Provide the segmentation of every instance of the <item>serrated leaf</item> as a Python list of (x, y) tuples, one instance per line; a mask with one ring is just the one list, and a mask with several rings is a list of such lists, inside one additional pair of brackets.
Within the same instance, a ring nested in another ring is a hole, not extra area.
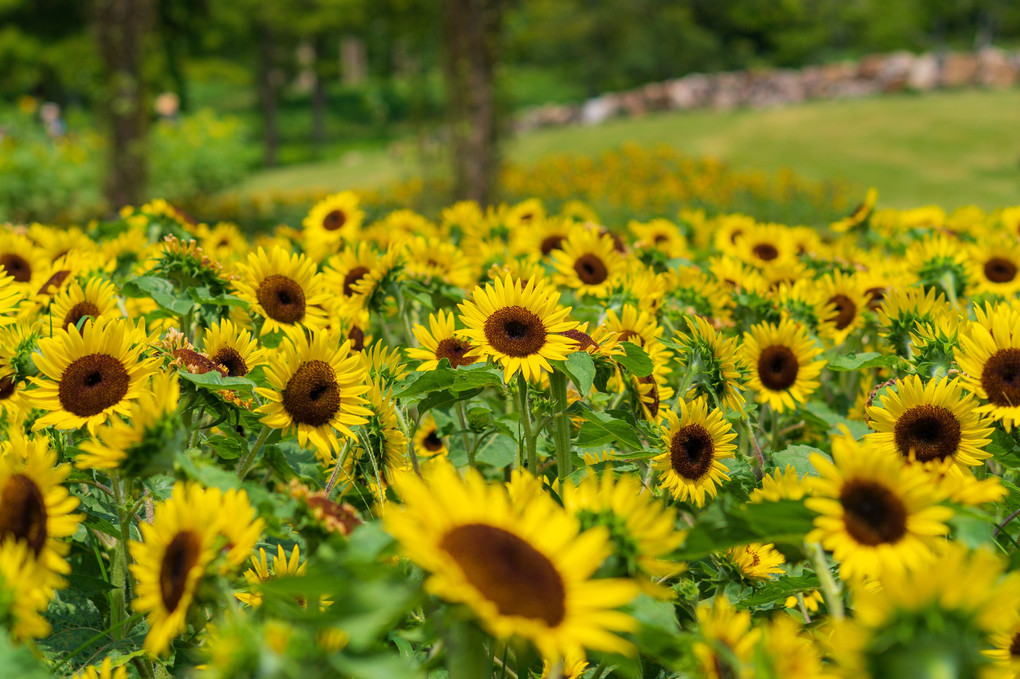
[(594, 362), (590, 354), (584, 351), (580, 351), (572, 353), (568, 356), (565, 362), (565, 371), (577, 388), (579, 393), (583, 396), (588, 395), (591, 390), (595, 376), (596, 371)]
[(741, 599), (739, 606), (743, 608), (749, 608), (766, 604), (785, 599), (799, 593), (812, 591), (819, 587), (818, 577), (813, 574), (793, 577), (783, 577), (762, 587), (754, 593)]
[(475, 456), (477, 461), (490, 465), (496, 468), (504, 468), (513, 463), (518, 452), (519, 446), (513, 439), (501, 434), (494, 434), (486, 439), (476, 452)]
[(834, 371), (850, 371), (881, 367), (889, 367), (898, 363), (899, 357), (894, 354), (882, 354), (875, 352), (837, 354), (828, 359), (827, 369)]
[(601, 445), (610, 441), (614, 441), (631, 450), (643, 449), (643, 445), (635, 433), (634, 427), (626, 421), (583, 407), (578, 408), (576, 403), (571, 410), (579, 414), (585, 421), (581, 428), (575, 441), (576, 445), (580, 447), (595, 446)]

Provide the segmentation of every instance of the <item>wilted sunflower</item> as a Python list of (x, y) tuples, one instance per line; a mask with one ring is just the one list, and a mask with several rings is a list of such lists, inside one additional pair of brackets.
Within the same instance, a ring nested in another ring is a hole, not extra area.
[(474, 363), (478, 358), (467, 355), (473, 346), (469, 341), (455, 336), (455, 314), (440, 310), (436, 313), (428, 316), (429, 329), (416, 323), (412, 331), (422, 348), (411, 347), (406, 350), (409, 358), (423, 361), (416, 369), (420, 371), (436, 370), (440, 361), (445, 357), (450, 363), (451, 367), (456, 368)]
[(25, 393), (34, 406), (49, 411), (35, 422), (34, 431), (50, 426), (65, 430), (86, 427), (91, 434), (113, 414), (128, 415), (131, 402), (138, 398), (146, 379), (155, 369), (156, 358), (141, 359), (147, 339), (142, 321), (133, 327), (128, 321), (101, 316), (94, 320), (87, 320), (81, 331), (70, 325), (67, 330), (55, 329), (53, 337), (40, 339), (38, 352), (32, 359), (43, 376), (31, 379), (36, 388)]
[(811, 496), (804, 504), (819, 514), (814, 521), (815, 529), (805, 537), (808, 542), (820, 542), (840, 564), (840, 577), (848, 580), (875, 577), (887, 572), (898, 572), (909, 566), (930, 563), (934, 560), (933, 544), (948, 531), (945, 521), (953, 516), (952, 510), (937, 503), (940, 498), (926, 473), (915, 466), (905, 465), (901, 458), (868, 443), (861, 445), (848, 438), (840, 437), (833, 440), (833, 463), (819, 454), (812, 454), (810, 460), (821, 477), (812, 479)]
[(574, 289), (578, 296), (590, 295), (596, 297), (604, 296), (624, 267), (623, 260), (615, 249), (613, 239), (585, 226), (578, 226), (573, 228), (559, 250), (553, 252), (553, 265), (557, 273), (554, 277), (555, 283)]
[(335, 194), (331, 195), (316, 203), (302, 222), (307, 237), (314, 240), (323, 240), (332, 242), (343, 239), (349, 239), (358, 232), (364, 217), (364, 212), (359, 209), (359, 196), (350, 190)]
[(634, 582), (620, 579), (590, 579), (611, 550), (605, 528), (579, 532), (579, 523), (543, 492), (527, 493), (527, 502), (512, 501), (503, 485), (489, 485), (472, 469), (463, 481), (452, 467), (439, 464), (426, 472), (423, 479), (411, 473), (399, 474), (393, 483), (404, 504), (403, 511), (391, 510), (384, 517), (387, 529), (398, 539), (405, 554), (431, 574), (425, 589), (445, 600), (467, 604), (489, 632), (497, 638), (520, 637), (533, 643), (545, 658), (558, 659), (580, 647), (622, 653), (632, 652), (631, 645), (617, 636), (618, 632), (634, 630), (637, 621), (613, 608), (626, 604), (638, 593)]
[(316, 272), (315, 263), (302, 254), (291, 254), (282, 248), (275, 247), (268, 254), (261, 248), (247, 256), (247, 265), (238, 265), (241, 277), (233, 283), (240, 297), (251, 305), (254, 311), (265, 319), (260, 334), (281, 330), (287, 331), (305, 329), (312, 331), (321, 329), (325, 322), (325, 314), (322, 307), (330, 301), (321, 284), (321, 274)]
[(964, 375), (964, 384), (968, 389), (987, 402), (978, 407), (979, 412), (987, 413), (995, 420), (1000, 421), (1008, 433), (1020, 419), (1020, 322), (1016, 321), (1013, 314), (998, 313), (991, 316), (979, 316), (977, 321), (971, 322), (960, 338), (960, 348), (955, 357)]
[(867, 416), (875, 432), (867, 436), (884, 449), (895, 453), (905, 458), (924, 462), (949, 460), (954, 464), (968, 467), (977, 466), (992, 455), (983, 449), (990, 441), (992, 430), (985, 419), (978, 413), (978, 405), (973, 394), (964, 392), (959, 381), (944, 377), (923, 382), (916, 374), (897, 381), (882, 395), (881, 406), (875, 405), (867, 408)]
[(266, 375), (272, 389), (258, 388), (257, 393), (271, 402), (258, 408), (257, 412), (264, 415), (261, 421), (272, 428), (295, 432), (302, 447), (310, 442), (321, 459), (328, 461), (339, 447), (336, 431), (349, 438), (355, 436), (349, 427), (365, 423), (370, 412), (362, 405), (366, 402), (362, 395), (369, 390), (364, 369), (358, 356), (350, 354), (350, 341), (339, 344), (326, 332), (318, 332), (310, 341), (301, 333), (285, 343), (269, 357)]
[(751, 543), (747, 545), (737, 547), (730, 550), (729, 555), (744, 577), (753, 580), (770, 580), (775, 575), (779, 575), (785, 572), (782, 566), (785, 562), (783, 555), (774, 548), (774, 544)]
[(94, 439), (80, 444), (82, 452), (75, 460), (75, 465), (82, 469), (119, 469), (128, 476), (142, 476), (171, 469), (173, 457), (184, 445), (184, 434), (176, 414), (180, 391), (177, 374), (156, 373), (149, 387), (142, 390), (138, 400), (130, 405), (128, 420), (113, 418), (96, 432)]
[(116, 298), (116, 286), (110, 281), (97, 277), (93, 277), (86, 281), (84, 287), (76, 280), (66, 286), (55, 296), (50, 311), (54, 328), (66, 329), (70, 326), (76, 326), (83, 318), (114, 317), (119, 316)]
[(705, 399), (698, 398), (691, 402), (680, 401), (680, 416), (670, 410), (666, 413), (667, 423), (662, 426), (662, 442), (666, 452), (653, 459), (653, 467), (662, 474), (660, 485), (670, 491), (677, 500), (685, 501), (689, 499), (699, 506), (704, 505), (706, 494), (715, 497), (718, 484), (729, 479), (725, 467), (719, 460), (733, 456), (736, 446), (731, 442), (736, 436), (728, 422), (723, 417), (719, 410), (709, 410)]
[(755, 649), (761, 637), (760, 629), (753, 628), (750, 613), (746, 611), (736, 611), (729, 603), (725, 595), (720, 592), (711, 603), (704, 602), (696, 609), (697, 629), (700, 638), (693, 646), (693, 653), (700, 663), (704, 679), (750, 679), (753, 675), (751, 664)]
[(536, 381), (543, 371), (552, 371), (549, 360), (563, 360), (576, 348), (576, 342), (561, 334), (576, 327), (576, 323), (566, 319), (571, 309), (558, 307), (559, 294), (545, 284), (529, 280), (526, 286), (508, 275), (502, 280), (497, 280), (483, 288), (479, 286), (472, 291), (473, 300), (467, 300), (460, 304), (461, 320), (467, 327), (461, 334), (469, 339), (473, 347), (467, 356), (492, 357), (504, 366), (504, 377), (507, 382), (519, 371), (528, 381)]
[(204, 352), (211, 361), (225, 368), (229, 377), (244, 377), (254, 368), (265, 362), (264, 353), (249, 331), (235, 324), (228, 319), (222, 319), (219, 323), (211, 325), (206, 331), (203, 340)]
[(48, 636), (51, 630), (50, 624), (43, 616), (53, 596), (53, 576), (35, 556), (27, 540), (3, 539), (0, 543), (0, 614), (3, 618), (5, 627), (16, 640), (40, 638)]
[(149, 629), (143, 648), (154, 655), (160, 655), (168, 649), (172, 639), (187, 629), (186, 618), (200, 581), (216, 554), (217, 532), (223, 519), (220, 503), (221, 495), (217, 489), (206, 489), (195, 483), (176, 483), (168, 500), (156, 506), (153, 523), (139, 523), (143, 542), (130, 542), (130, 553), (135, 562), (129, 567), (137, 582), (134, 609), (147, 615)]
[(748, 379), (749, 387), (756, 392), (756, 401), (767, 403), (778, 412), (795, 408), (800, 404), (806, 403), (809, 397), (820, 385), (818, 378), (825, 365), (825, 360), (815, 360), (821, 352), (802, 325), (789, 319), (782, 319), (778, 325), (763, 323), (754, 326), (744, 335), (743, 352), (745, 362), (751, 367)]

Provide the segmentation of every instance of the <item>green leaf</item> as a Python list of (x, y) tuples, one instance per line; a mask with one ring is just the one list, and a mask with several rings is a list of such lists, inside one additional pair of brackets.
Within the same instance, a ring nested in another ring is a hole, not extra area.
[(815, 514), (800, 502), (791, 500), (740, 505), (724, 510), (721, 504), (714, 504), (704, 511), (699, 520), (690, 531), (681, 552), (683, 557), (688, 560), (703, 558), (713, 553), (754, 542), (800, 543), (813, 526)]
[(187, 372), (182, 370), (178, 373), (180, 378), (202, 387), (214, 390), (226, 389), (251, 391), (256, 386), (253, 381), (243, 377), (224, 377), (218, 370), (213, 370), (200, 374)]
[(484, 389), (479, 387), (468, 391), (452, 392), (448, 390), (444, 390), (430, 393), (418, 403), (418, 411), (419, 419), (427, 412), (432, 409), (451, 405), (459, 401), (467, 400), (481, 393)]
[(882, 354), (875, 352), (863, 352), (833, 355), (828, 361), (827, 368), (833, 371), (850, 371), (881, 367), (889, 367), (895, 365), (900, 358), (894, 354)]
[(424, 372), (402, 390), (395, 394), (396, 398), (406, 399), (423, 394), (444, 390), (456, 393), (489, 386), (497, 386), (502, 384), (501, 376), (491, 369), (484, 365), (479, 368), (460, 368), (456, 369), (439, 367), (435, 370)]
[(652, 374), (653, 368), (652, 362), (646, 351), (642, 347), (630, 342), (624, 341), (619, 344), (625, 351), (625, 356), (615, 356), (614, 360), (636, 377), (646, 377)]
[(784, 470), (787, 465), (793, 465), (798, 475), (802, 476), (806, 474), (818, 476), (809, 460), (811, 454), (816, 453), (821, 455), (826, 458), (831, 460), (830, 456), (818, 449), (811, 446), (803, 445), (792, 445), (783, 450), (772, 453), (772, 459), (778, 469)]
[(517, 455), (519, 446), (513, 439), (501, 434), (496, 434), (488, 437), (476, 452), (476, 460), (483, 463), (488, 464), (496, 468), (504, 468), (513, 463)]
[(583, 396), (587, 395), (591, 390), (595, 376), (596, 371), (594, 362), (590, 354), (584, 351), (579, 351), (571, 354), (566, 358), (564, 371), (568, 375), (577, 388), (579, 393)]
[(784, 600), (788, 597), (799, 593), (812, 591), (819, 587), (818, 577), (814, 575), (804, 575), (795, 577), (783, 577), (762, 587), (754, 593), (741, 599), (739, 606), (743, 608), (750, 608)]
[(634, 427), (629, 423), (606, 414), (594, 411), (579, 402), (574, 404), (568, 412), (579, 414), (585, 420), (575, 441), (576, 445), (580, 447), (585, 447), (602, 445), (610, 441), (614, 441), (631, 450), (637, 450), (644, 447), (635, 433)]
[(167, 310), (176, 315), (183, 315), (189, 312), (194, 306), (193, 300), (188, 296), (177, 292), (172, 282), (160, 277), (149, 275), (128, 278), (123, 287), (125, 294), (136, 297), (141, 295), (135, 295), (131, 294), (132, 287), (146, 293), (162, 308)]

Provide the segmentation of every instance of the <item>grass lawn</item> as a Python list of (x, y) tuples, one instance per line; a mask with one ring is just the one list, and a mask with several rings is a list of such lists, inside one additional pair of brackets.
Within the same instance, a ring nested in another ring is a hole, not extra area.
[[(863, 187), (873, 185), (879, 188), (881, 204), (902, 208), (935, 202), (948, 208), (972, 203), (987, 208), (1020, 203), (1020, 90), (943, 92), (924, 95), (901, 95), (862, 100), (814, 102), (780, 109), (750, 111), (665, 113), (639, 119), (617, 120), (593, 127), (573, 127), (535, 131), (513, 140), (506, 151), (512, 161), (533, 162), (555, 153), (595, 154), (628, 141), (650, 145), (665, 143), (694, 155), (714, 155), (741, 169), (774, 170), (785, 166), (810, 179), (845, 178)], [(381, 150), (350, 153), (340, 159), (259, 171), (240, 188), (246, 192), (300, 187), (347, 188), (375, 188), (395, 180), (413, 178), (419, 169), (416, 164)]]

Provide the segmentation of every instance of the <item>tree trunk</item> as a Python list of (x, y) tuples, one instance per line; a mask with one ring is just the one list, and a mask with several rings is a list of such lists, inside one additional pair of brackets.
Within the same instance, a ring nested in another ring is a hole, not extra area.
[(260, 103), (262, 115), (264, 147), (264, 164), (268, 167), (276, 165), (279, 140), (277, 120), (277, 85), (274, 64), (274, 47), (272, 30), (267, 24), (261, 23), (258, 27), (258, 71), (257, 75)]
[(499, 125), (497, 113), (495, 67), (500, 39), (502, 0), (445, 0), (443, 17), (445, 53), (444, 66), (447, 93), (447, 108), (451, 151), (453, 156), (455, 198), (474, 200), (485, 206), (493, 200), (499, 168)]
[(109, 138), (109, 163), (104, 192), (112, 210), (127, 205), (139, 205), (144, 201), (147, 181), (146, 152), (146, 135), (149, 119), (144, 92), (142, 74), (144, 41), (154, 18), (155, 0), (95, 0), (95, 15), (98, 50), (105, 69), (107, 89), (103, 103)]
[(327, 51), (327, 39), (325, 35), (317, 35), (314, 39), (314, 60), (313, 65), (315, 76), (312, 97), (312, 141), (316, 150), (321, 149), (327, 143), (326, 115), (327, 111), (326, 80), (322, 66), (323, 58)]

